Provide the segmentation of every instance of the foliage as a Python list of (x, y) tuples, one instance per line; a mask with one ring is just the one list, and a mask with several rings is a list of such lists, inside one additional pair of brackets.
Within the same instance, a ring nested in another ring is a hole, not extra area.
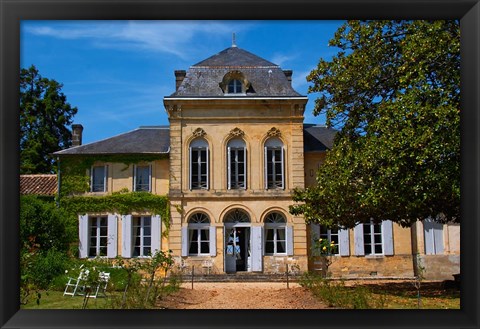
[(162, 216), (162, 221), (167, 228), (163, 234), (167, 234), (170, 227), (170, 210), (169, 201), (167, 197), (152, 194), (148, 192), (131, 192), (119, 191), (108, 195), (100, 196), (79, 196), (65, 197), (61, 199), (61, 207), (71, 214), (84, 214), (88, 212), (109, 212), (123, 214), (130, 214), (133, 212), (148, 212)]
[(38, 245), (38, 248), (45, 252), (52, 249), (65, 252), (69, 249), (69, 244), (77, 240), (77, 222), (75, 217), (69, 214), (62, 209), (58, 208), (53, 201), (46, 201), (35, 196), (20, 196), (20, 241), (22, 248), (30, 248), (34, 245)]
[(386, 302), (385, 298), (375, 299), (372, 298), (372, 291), (366, 287), (362, 286), (352, 287), (347, 287), (344, 281), (335, 282), (316, 275), (307, 273), (300, 279), (300, 285), (307, 288), (312, 291), (313, 294), (325, 302), (330, 307), (335, 307), (349, 309), (360, 309), (383, 308)]
[(21, 69), (20, 74), (20, 174), (27, 174), (50, 173), (55, 172), (54, 161), (52, 153), (71, 146), (71, 133), (67, 126), (72, 124), (73, 117), (77, 112), (77, 108), (70, 105), (61, 90), (63, 85), (54, 80), (41, 77), (36, 67), (32, 65), (29, 69)]
[(322, 238), (314, 237), (311, 248), (311, 257), (316, 257), (320, 258), (322, 265), (322, 275), (326, 277), (330, 275), (329, 268), (334, 261), (336, 256), (334, 255), (337, 250), (337, 246), (335, 245), (335, 241), (331, 241)]
[(326, 113), (327, 125), (339, 130), (332, 150), (328, 152), (324, 165), (320, 167), (317, 177), (317, 187), (294, 191), (294, 201), (299, 202), (290, 208), (292, 214), (303, 214), (308, 221), (330, 226), (354, 227), (358, 222), (389, 219), (407, 227), (419, 219), (430, 217), (443, 222), (460, 220), (460, 117), (459, 113), (460, 53), (459, 21), (419, 21), (348, 21), (336, 33), (329, 45), (341, 49), (331, 61), (321, 59), (316, 69), (311, 72), (307, 79), (314, 84), (308, 91), (321, 93), (315, 104), (314, 114)]

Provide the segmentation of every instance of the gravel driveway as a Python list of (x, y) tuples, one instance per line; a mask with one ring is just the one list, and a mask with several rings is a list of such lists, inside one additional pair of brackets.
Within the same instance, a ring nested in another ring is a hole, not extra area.
[(322, 302), (314, 298), (310, 291), (300, 286), (296, 283), (290, 283), (290, 287), (288, 290), (286, 283), (278, 282), (199, 282), (194, 284), (194, 288), (192, 291), (190, 283), (183, 283), (179, 291), (166, 297), (158, 303), (158, 308), (177, 309), (322, 309), (327, 308)]

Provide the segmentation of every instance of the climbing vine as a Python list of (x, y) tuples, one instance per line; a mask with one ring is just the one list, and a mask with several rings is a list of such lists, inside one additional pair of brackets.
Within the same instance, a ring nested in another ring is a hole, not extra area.
[(130, 214), (134, 212), (140, 213), (145, 212), (160, 215), (165, 226), (164, 236), (168, 235), (171, 222), (170, 217), (170, 204), (167, 196), (156, 195), (148, 192), (130, 192), (126, 189), (106, 195), (85, 195), (84, 193), (89, 191), (89, 180), (88, 171), (96, 162), (113, 163), (124, 163), (126, 171), (132, 163), (149, 162), (165, 158), (164, 155), (92, 155), (93, 156), (75, 157), (62, 157), (60, 160), (60, 180), (61, 184), (58, 202), (61, 207), (73, 214), (82, 214), (96, 212), (107, 212), (123, 214)]

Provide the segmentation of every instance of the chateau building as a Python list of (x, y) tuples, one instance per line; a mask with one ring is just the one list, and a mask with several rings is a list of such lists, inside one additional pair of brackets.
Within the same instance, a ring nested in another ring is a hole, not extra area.
[(296, 271), (314, 270), (320, 265), (310, 251), (313, 238), (327, 238), (337, 246), (331, 270), (334, 276), (351, 277), (413, 277), (418, 253), (431, 278), (451, 278), (451, 274), (459, 272), (459, 226), (434, 224), (429, 221), (418, 222), (413, 228), (403, 228), (386, 219), (380, 224), (360, 224), (353, 230), (332, 230), (313, 225), (307, 226), (303, 217), (289, 214), (293, 190), (315, 184), (316, 171), (321, 166), (327, 150), (332, 147), (335, 131), (324, 126), (304, 123), (304, 111), (308, 98), (292, 89), (292, 72), (240, 48), (233, 46), (184, 70), (175, 71), (176, 90), (164, 99), (164, 106), (169, 118), (169, 126), (142, 127), (108, 139), (81, 145), (82, 126), (73, 125), (74, 147), (55, 153), (61, 163), (63, 158), (100, 157), (119, 155), (136, 155), (140, 160), (133, 164), (110, 161), (95, 161), (86, 173), (90, 178), (90, 195), (105, 195), (123, 190), (141, 191), (168, 196), (171, 209), (167, 234), (166, 218), (147, 210), (128, 214), (88, 212), (79, 215), (80, 257), (146, 257), (156, 250), (171, 250), (181, 266), (194, 266), (210, 273), (258, 272), (267, 273), (284, 272), (287, 264)]

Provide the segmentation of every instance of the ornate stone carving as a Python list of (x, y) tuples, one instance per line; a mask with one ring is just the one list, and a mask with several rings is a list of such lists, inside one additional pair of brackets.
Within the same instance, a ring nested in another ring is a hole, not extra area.
[(237, 127), (233, 129), (232, 129), (229, 134), (234, 137), (240, 137), (245, 135), (244, 131), (243, 131)]
[(170, 105), (167, 107), (167, 111), (170, 117), (179, 117), (181, 113), (181, 106), (174, 105)]
[(275, 127), (273, 127), (267, 132), (267, 136), (272, 137), (277, 137), (281, 136), (281, 134), (280, 130)]
[(197, 128), (197, 129), (193, 131), (193, 136), (196, 137), (202, 137), (206, 135), (206, 132), (201, 128)]

